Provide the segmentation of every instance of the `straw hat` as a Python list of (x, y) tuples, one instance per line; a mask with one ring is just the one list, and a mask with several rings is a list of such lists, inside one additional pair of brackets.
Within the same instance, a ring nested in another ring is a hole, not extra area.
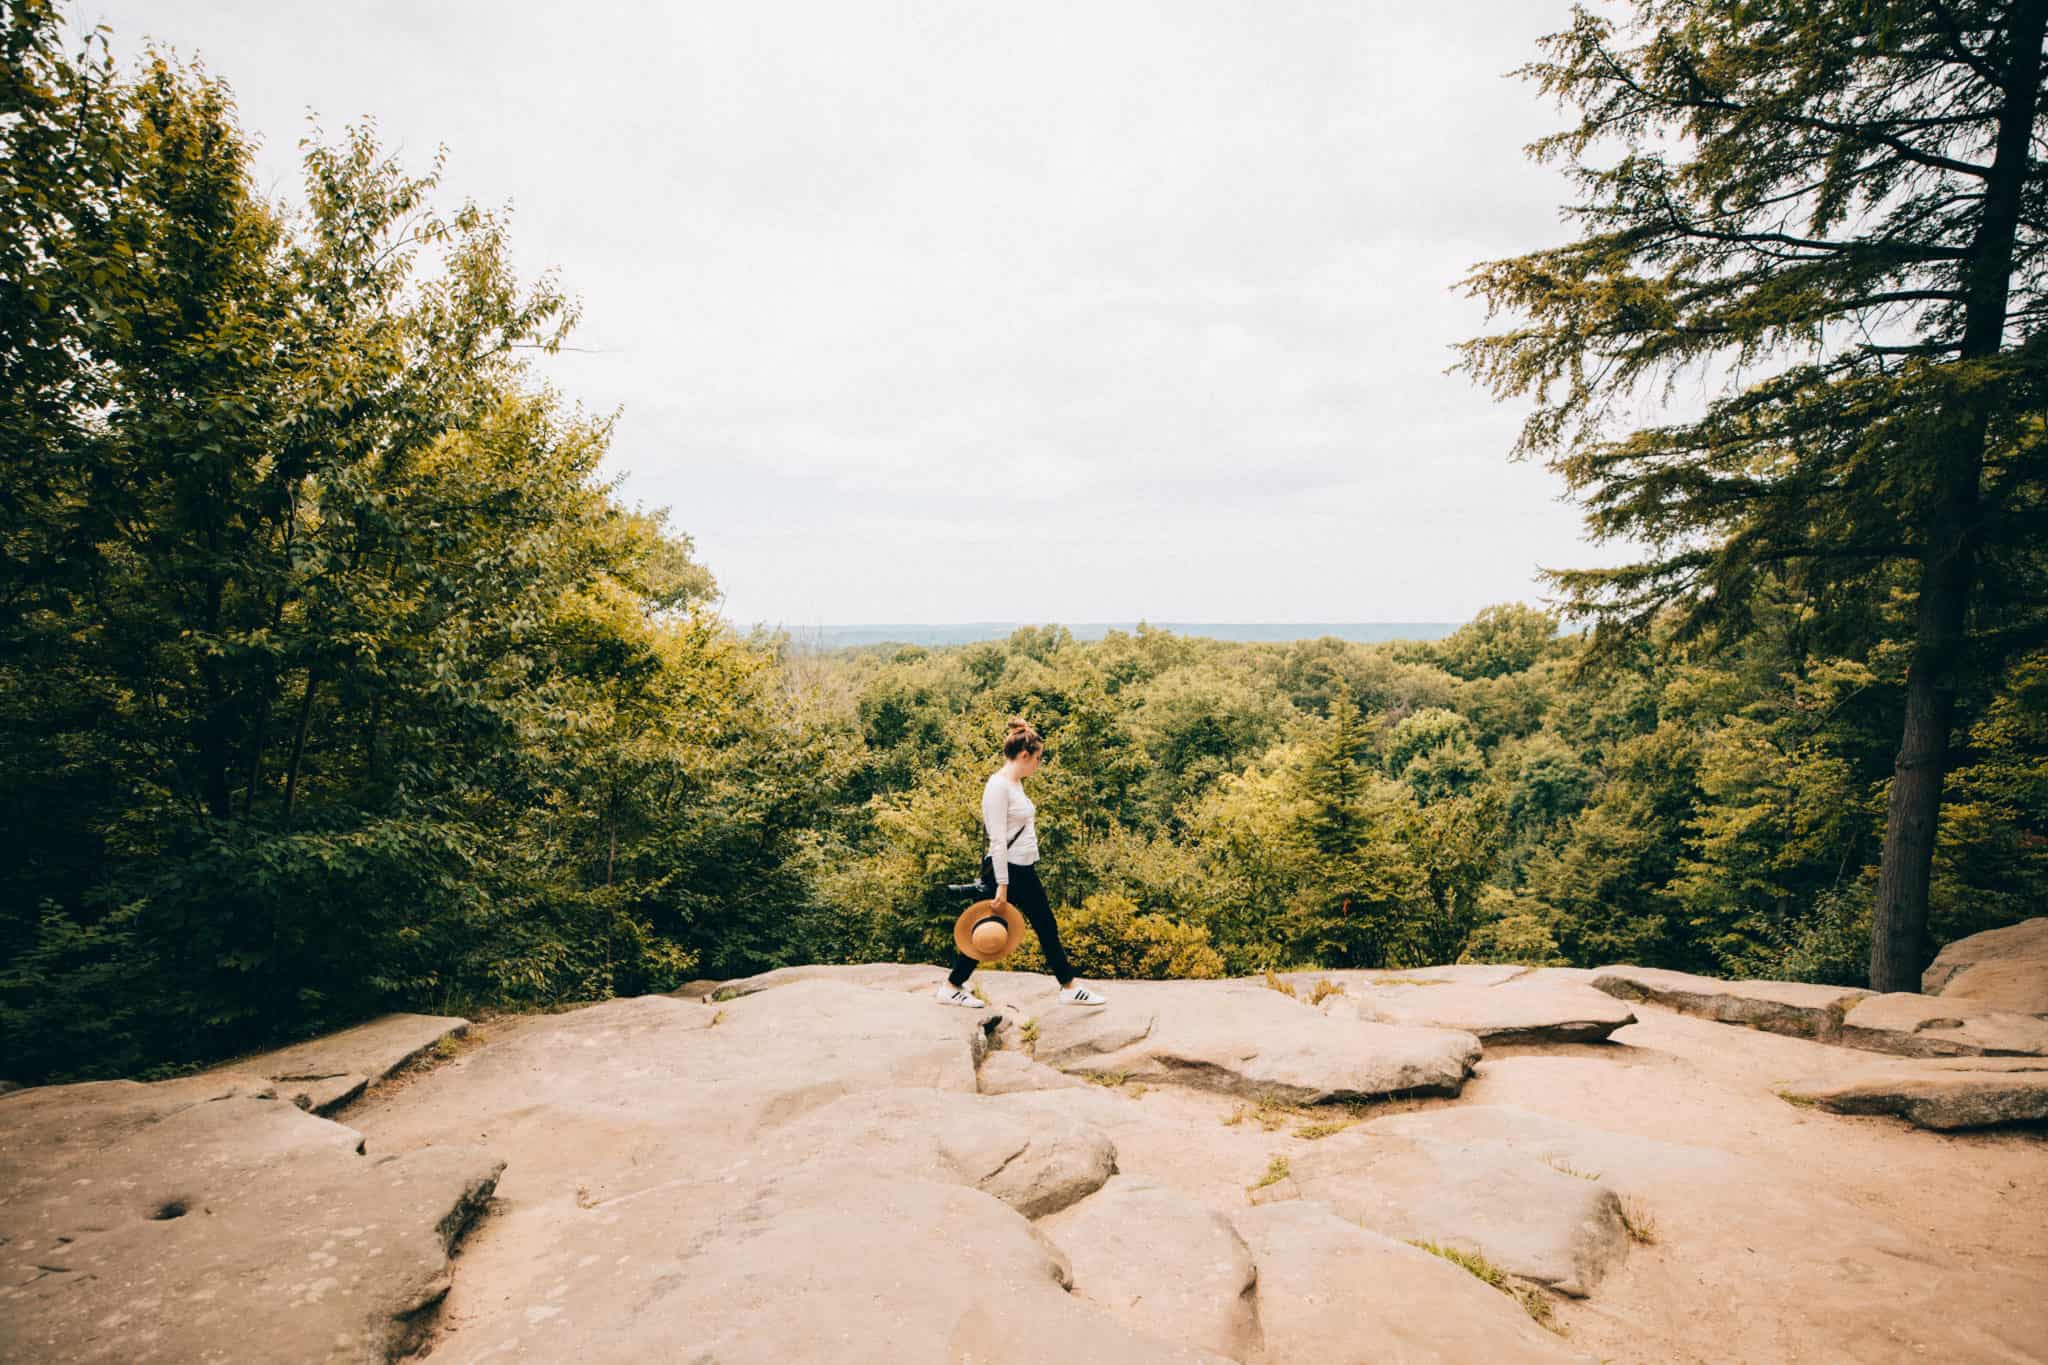
[(954, 929), (954, 940), (960, 952), (981, 962), (993, 962), (1007, 956), (1020, 942), (1025, 926), (1024, 918), (1013, 903), (999, 905), (992, 899), (978, 901), (959, 916)]

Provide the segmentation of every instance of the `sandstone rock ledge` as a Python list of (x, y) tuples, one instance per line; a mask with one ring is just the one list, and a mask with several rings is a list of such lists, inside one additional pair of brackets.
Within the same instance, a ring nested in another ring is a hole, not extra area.
[[(1555, 1038), (1483, 1057), (1470, 1031), (1364, 1021), (1249, 982), (1106, 983), (1107, 1009), (1059, 1007), (1044, 976), (981, 973), (990, 1010), (952, 1010), (928, 998), (936, 967), (787, 970), (742, 989), (628, 999), (492, 1023), (489, 1038), (357, 1103), (346, 1126), (301, 1111), (266, 1075), (31, 1089), (0, 1100), (0, 1360), (429, 1360), (435, 1365), (686, 1360), (706, 1365), (1322, 1365), (1620, 1361), (2009, 1363), (2037, 1357), (2048, 1332), (2048, 1233), (2013, 1213), (2048, 1193), (2048, 1151), (2023, 1130), (1942, 1137), (1816, 1114), (1771, 1092), (1789, 1074), (1865, 1082), (1894, 1067), (2032, 1085), (2024, 1058), (1906, 1060), (1649, 1009), (1597, 1047)], [(1583, 990), (1579, 975), (1459, 967), (1355, 986), (1417, 1003), (1429, 993)], [(450, 1262), (450, 1247), (485, 1201), (491, 1209)]]

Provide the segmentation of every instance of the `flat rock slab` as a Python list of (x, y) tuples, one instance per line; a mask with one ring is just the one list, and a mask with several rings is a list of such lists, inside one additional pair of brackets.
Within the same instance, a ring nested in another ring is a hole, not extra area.
[(1231, 1094), (1306, 1103), (1397, 1094), (1457, 1094), (1481, 1053), (1478, 1038), (1461, 1031), (1392, 1026), (1331, 1017), (1266, 987), (1231, 981), (1116, 982), (1108, 1005), (1092, 1008), (1052, 1005), (1035, 1015), (1034, 1059), (1063, 1071), (1186, 1085)]
[[(1278, 978), (1305, 996), (1322, 980), (1345, 986), (1347, 990), (1392, 985), (1459, 985), (1475, 987), (1492, 987), (1512, 981), (1533, 970), (1524, 966), (1493, 964), (1448, 964), (1408, 969), (1342, 969), (1298, 971), (1278, 974)], [(1263, 984), (1263, 977), (1236, 978), (1245, 984)]]
[(1603, 1184), (1502, 1142), (1418, 1136), (1356, 1128), (1315, 1143), (1292, 1158), (1292, 1177), (1304, 1200), (1321, 1203), (1347, 1219), (1399, 1241), (1421, 1240), (1478, 1253), (1507, 1272), (1581, 1298), (1627, 1255), (1628, 1241), (1615, 1192)]
[(740, 1161), (749, 1168), (795, 1167), (816, 1156), (839, 1162), (847, 1151), (858, 1151), (864, 1169), (958, 1182), (991, 1194), (1030, 1219), (1067, 1207), (1102, 1187), (1116, 1169), (1114, 1144), (1098, 1127), (1071, 1116), (1021, 1108), (996, 1097), (907, 1088), (869, 1091), (837, 1099), (769, 1132)]
[(1333, 1013), (1347, 1005), (1366, 1022), (1464, 1030), (1475, 1035), (1486, 1045), (1604, 1041), (1615, 1029), (1637, 1022), (1635, 1012), (1623, 1001), (1587, 986), (1565, 985), (1526, 986), (1513, 982), (1488, 987), (1453, 984), (1422, 986), (1365, 986), (1328, 1002)]
[[(883, 963), (860, 964), (826, 964), (785, 967), (752, 976), (715, 983), (694, 983), (678, 992), (718, 1003), (805, 981), (822, 981), (894, 991), (931, 990), (946, 977), (946, 968), (934, 965)], [(696, 987), (709, 984), (710, 989), (699, 991)]]
[(1074, 1281), (1067, 1259), (1029, 1221), (994, 1197), (962, 1184), (868, 1171), (853, 1154), (840, 1163), (809, 1164), (753, 1182), (705, 1181), (667, 1185), (586, 1210), (555, 1205), (543, 1233), (483, 1264), (464, 1258), (464, 1277), (490, 1269), (493, 1290), (460, 1328), (435, 1342), (434, 1362), (699, 1361), (730, 1365), (1001, 1362), (1005, 1365), (1056, 1365), (1076, 1361), (1156, 1365), (1221, 1365), (1223, 1357), (1140, 1334), (1068, 1290)]
[(1243, 1362), (1256, 1359), (1262, 1349), (1256, 1269), (1249, 1248), (1227, 1218), (1160, 1184), (1119, 1176), (1090, 1197), (1037, 1225), (1066, 1255), (1072, 1270), (1073, 1293), (1098, 1305), (1136, 1330)]
[(1593, 1359), (1537, 1325), (1515, 1300), (1443, 1258), (1359, 1227), (1313, 1202), (1291, 1202), (1246, 1209), (1231, 1220), (1250, 1248), (1258, 1270), (1265, 1347), (1262, 1359), (1272, 1365), (1473, 1365), (1483, 1362), (1515, 1362), (1519, 1365), (1592, 1365)]
[(1908, 1057), (2005, 1056), (2048, 1056), (2048, 1020), (2017, 1012), (1987, 1007), (1971, 1000), (1911, 993), (1887, 993), (1868, 996), (1856, 1002), (1845, 1015), (1839, 1041), (1846, 1045)]
[(229, 1065), (227, 1071), (264, 1076), (278, 1083), (280, 1095), (317, 1114), (329, 1114), (357, 1096), (369, 1084), (388, 1077), (447, 1039), (466, 1035), (470, 1023), (460, 1018), (398, 1013), (284, 1049), (241, 1059)]
[(1760, 1176), (1752, 1164), (1715, 1148), (1635, 1136), (1558, 1118), (1513, 1105), (1463, 1104), (1382, 1117), (1360, 1125), (1364, 1132), (1459, 1144), (1493, 1144), (1537, 1161), (1553, 1169), (1591, 1179), (1621, 1195), (1640, 1195), (1653, 1200), (1666, 1189), (1709, 1187), (1740, 1190), (1754, 1188)]
[(474, 1145), (433, 1147), (391, 1156), (363, 1156), (358, 1133), (310, 1114), (241, 1077), (204, 1076), (150, 1086), (124, 1082), (39, 1088), (0, 1102), (0, 1150), (50, 1158), (11, 1165), (0, 1191), (0, 1239), (6, 1274), (0, 1285), (0, 1359), (113, 1362), (255, 1359), (383, 1362), (411, 1344), (419, 1313), (447, 1293), (451, 1248), (494, 1189), (503, 1163)]
[(1778, 1090), (1782, 1096), (1840, 1114), (1897, 1116), (1926, 1129), (1949, 1130), (2048, 1120), (2048, 1060), (2001, 1057), (1969, 1057), (1898, 1063), (1878, 1074), (1847, 1079), (1794, 1082)]
[(2009, 926), (1972, 935), (1946, 945), (1923, 974), (1923, 992), (1947, 998), (1971, 1000), (1983, 1006), (2048, 1017), (2048, 917), (2037, 917)]
[(1827, 1042), (1838, 1041), (1844, 1014), (1870, 991), (1814, 984), (1745, 979), (1729, 980), (1653, 968), (1613, 966), (1600, 969), (1593, 987), (1620, 999), (1647, 1002), (1722, 1022), (1743, 1024), (1763, 1030)]

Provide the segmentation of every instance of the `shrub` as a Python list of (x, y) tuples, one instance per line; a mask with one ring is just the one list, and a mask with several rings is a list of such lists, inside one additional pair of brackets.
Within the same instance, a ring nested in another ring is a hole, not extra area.
[[(1136, 904), (1123, 896), (1101, 894), (1088, 896), (1080, 908), (1062, 908), (1056, 915), (1061, 941), (1078, 975), (1112, 979), (1158, 979), (1219, 978), (1224, 974), (1222, 958), (1212, 945), (1205, 926), (1181, 923), (1158, 914), (1140, 913)], [(1034, 936), (1026, 938), (1010, 960), (1017, 970), (1043, 971), (1047, 968), (1041, 947)]]

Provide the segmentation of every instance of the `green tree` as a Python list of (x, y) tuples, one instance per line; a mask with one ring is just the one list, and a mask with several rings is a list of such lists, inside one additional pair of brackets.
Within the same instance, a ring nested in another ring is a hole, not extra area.
[[(2038, 562), (2028, 548), (2041, 532), (2048, 218), (2042, 212), (2042, 52), (2048, 0), (1637, 0), (1623, 27), (1582, 8), (1524, 72), (1579, 112), (1576, 124), (1531, 146), (1536, 158), (1565, 160), (1580, 190), (1577, 241), (1477, 268), (1469, 287), (1525, 322), (1465, 344), (1462, 366), (1497, 393), (1535, 398), (1517, 450), (1545, 455), (1587, 501), (1593, 532), (1649, 544), (1652, 556), (1625, 567), (1555, 573), (1573, 614), (1597, 617), (1596, 639), (1643, 628), (1668, 604), (1682, 609), (1681, 634), (1740, 634), (1760, 583), (1789, 578), (1824, 602), (1905, 590), (1913, 605), (1903, 715), (1878, 879), (1870, 980), (1878, 990), (1914, 990), (1924, 961), (1930, 869), (1957, 694), (1976, 652), (1992, 657), (2040, 636)], [(1643, 387), (1692, 369), (1762, 378), (1727, 388), (1696, 418), (1614, 435), (1612, 418)]]

